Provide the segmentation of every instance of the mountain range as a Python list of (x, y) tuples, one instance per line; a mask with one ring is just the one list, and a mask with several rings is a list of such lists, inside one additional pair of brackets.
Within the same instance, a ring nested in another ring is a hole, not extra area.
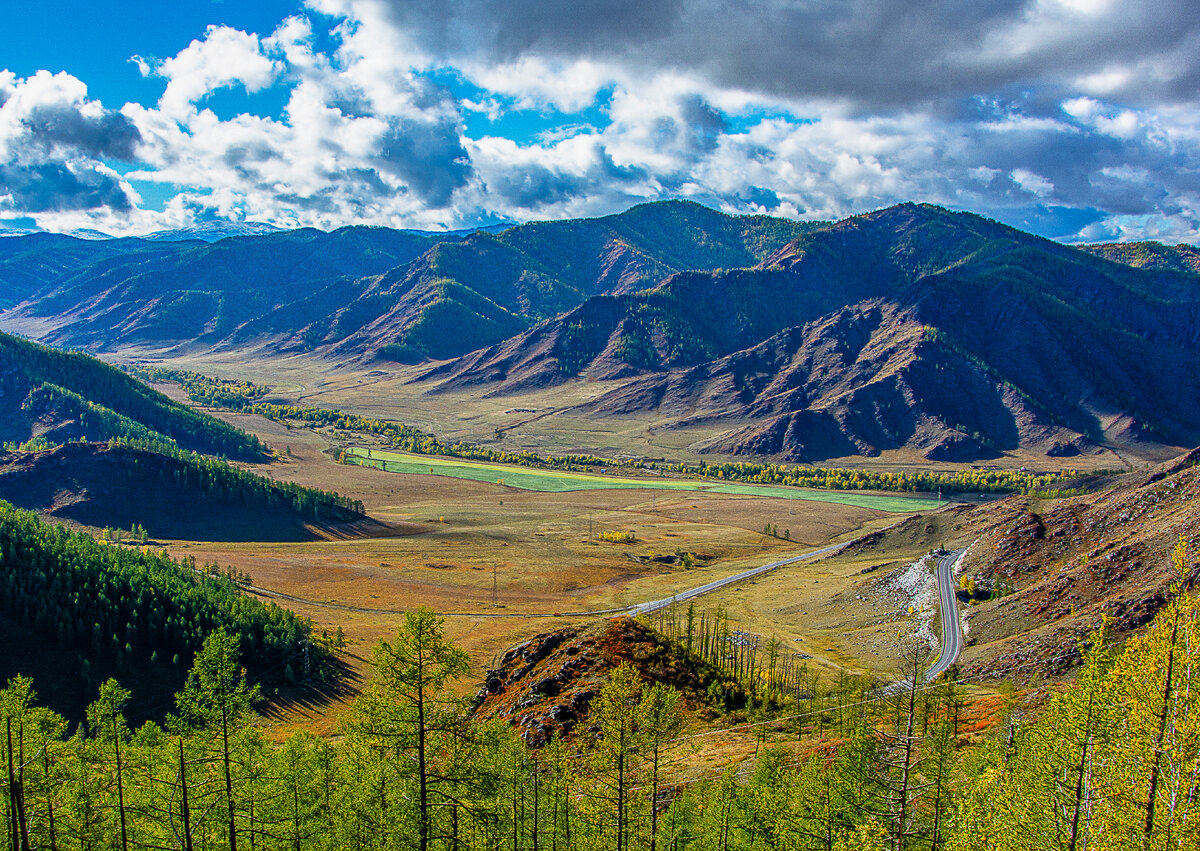
[(904, 204), (833, 223), (723, 214), (690, 202), (659, 202), (611, 216), (445, 235), (354, 226), (327, 233), (309, 229), (223, 239), (214, 243), (125, 240), (90, 242), (43, 234), (0, 240), (0, 323), (36, 329), (45, 342), (105, 351), (137, 346), (166, 350), (245, 349), (264, 354), (309, 351), (346, 361), (433, 362), (417, 376), (429, 393), (468, 389), (491, 395), (534, 392), (574, 381), (611, 381), (582, 411), (595, 416), (650, 416), (666, 428), (715, 423), (718, 434), (695, 447), (701, 451), (808, 461), (908, 448), (935, 460), (973, 460), (1017, 449), (1067, 457), (1106, 444), (1200, 444), (1200, 254), (1193, 247), (1148, 243), (1069, 247), (972, 215), (923, 204)]

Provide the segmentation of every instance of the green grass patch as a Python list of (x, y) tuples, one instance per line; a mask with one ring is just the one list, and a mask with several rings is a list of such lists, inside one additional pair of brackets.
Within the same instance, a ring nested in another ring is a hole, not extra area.
[(426, 475), (438, 475), (498, 484), (525, 490), (544, 492), (565, 492), (587, 490), (630, 489), (731, 494), (834, 503), (890, 512), (906, 513), (930, 510), (938, 506), (938, 501), (929, 498), (836, 491), (824, 491), (783, 486), (734, 484), (716, 481), (619, 477), (573, 472), (545, 470), (357, 447), (346, 447), (345, 460), (349, 463), (374, 467), (390, 472)]

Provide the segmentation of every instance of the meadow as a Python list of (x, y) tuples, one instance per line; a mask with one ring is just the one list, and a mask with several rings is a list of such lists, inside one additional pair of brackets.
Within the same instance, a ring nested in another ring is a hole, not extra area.
[(571, 491), (626, 489), (725, 494), (832, 503), (888, 512), (906, 513), (933, 510), (939, 506), (939, 500), (921, 497), (823, 491), (800, 488), (726, 483), (714, 481), (619, 477), (575, 472), (533, 469), (489, 463), (410, 454), (350, 445), (344, 449), (345, 461), (394, 473), (442, 476), (486, 482), (529, 491), (562, 493)]

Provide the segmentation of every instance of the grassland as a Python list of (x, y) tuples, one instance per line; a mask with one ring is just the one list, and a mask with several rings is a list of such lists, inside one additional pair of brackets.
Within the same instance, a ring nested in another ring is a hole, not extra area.
[[(771, 488), (769, 496), (716, 492), (704, 489), (647, 489), (641, 486), (561, 491), (521, 490), (489, 474), (485, 481), (428, 473), (432, 458), (420, 457), (421, 475), (336, 463), (332, 435), (244, 414), (221, 413), (222, 418), (257, 435), (283, 458), (257, 471), (278, 478), (331, 489), (363, 501), (368, 513), (387, 527), (383, 535), (289, 543), (180, 541), (166, 543), (172, 553), (233, 566), (250, 576), (253, 584), (309, 601), (285, 604), (331, 632), (341, 626), (349, 641), (347, 662), (364, 677), (374, 642), (395, 632), (404, 610), (423, 603), (445, 613), (500, 613), (525, 617), (454, 616), (447, 623), (449, 633), (471, 653), (473, 675), (482, 676), (500, 650), (569, 621), (555, 613), (611, 608), (662, 597), (771, 561), (894, 524), (903, 515), (856, 505), (789, 498), (795, 489)], [(734, 620), (759, 633), (804, 638), (807, 647), (827, 647), (833, 624), (814, 631), (808, 615), (844, 585), (840, 567), (832, 574), (826, 562), (788, 567), (769, 583), (727, 590), (697, 603), (705, 607), (734, 604), (743, 595), (770, 588), (781, 608), (737, 609)], [(309, 707), (282, 721), (330, 731), (340, 707)], [(594, 537), (604, 530), (632, 530), (635, 544), (603, 543)], [(837, 654), (813, 654), (817, 665), (831, 671), (839, 661), (851, 662), (853, 650)], [(696, 553), (695, 568), (654, 560), (679, 552)], [(792, 541), (762, 534), (768, 522)], [(342, 605), (374, 610), (347, 612)]]
[(882, 511), (907, 513), (936, 509), (940, 502), (929, 498), (826, 491), (789, 487), (724, 483), (707, 480), (688, 480), (620, 477), (573, 472), (533, 469), (506, 465), (410, 454), (370, 448), (352, 446), (345, 449), (346, 461), (395, 473), (414, 475), (433, 475), (488, 482), (523, 490), (561, 493), (574, 491), (619, 489), (683, 491), (802, 500), (842, 504)]
[[(187, 354), (129, 350), (121, 357), (228, 378), (249, 380), (272, 389), (268, 400), (291, 404), (336, 408), (359, 415), (400, 421), (434, 434), (446, 442), (465, 441), (487, 447), (552, 455), (590, 452), (605, 457), (628, 455), (692, 462), (714, 461), (714, 456), (699, 454), (695, 447), (727, 431), (737, 423), (704, 419), (683, 425), (653, 413), (597, 417), (583, 409), (588, 402), (627, 383), (629, 379), (572, 381), (563, 385), (500, 396), (489, 395), (487, 387), (440, 391), (437, 381), (421, 380), (430, 366), (332, 364), (307, 353), (281, 357), (268, 350), (261, 352), (228, 351)], [(887, 450), (875, 458), (853, 457), (825, 460), (826, 465), (897, 471), (952, 471), (971, 467), (970, 463), (932, 462), (911, 450)], [(1120, 468), (1139, 459), (1139, 447), (1125, 447), (1121, 458), (1108, 451), (1071, 458), (1070, 466), (1083, 472)], [(1062, 469), (1062, 460), (1035, 453), (1009, 452), (988, 462), (1005, 469), (1025, 468), (1038, 474)]]
[[(347, 659), (353, 674), (366, 677), (372, 645), (395, 632), (406, 609), (425, 603), (444, 613), (499, 613), (523, 617), (455, 616), (446, 623), (451, 636), (471, 653), (473, 677), (463, 685), (470, 689), (504, 648), (570, 621), (556, 613), (612, 608), (663, 597), (759, 565), (895, 524), (910, 511), (932, 509), (934, 501), (904, 496), (833, 492), (691, 480), (573, 473), (395, 453), (371, 446), (372, 460), (387, 460), (391, 472), (335, 461), (349, 435), (269, 421), (254, 415), (222, 412), (218, 416), (262, 439), (280, 460), (252, 468), (266, 476), (331, 490), (363, 502), (369, 515), (387, 527), (374, 536), (286, 543), (187, 541), (165, 542), (171, 553), (234, 566), (259, 586), (305, 600), (285, 604), (331, 632), (340, 627), (348, 638)], [(842, 667), (890, 674), (895, 647), (911, 620), (905, 611), (876, 611), (861, 603), (878, 564), (907, 559), (907, 551), (874, 560), (843, 557), (799, 564), (700, 599), (699, 608), (726, 607), (738, 628), (782, 638), (831, 677)], [(500, 424), (544, 428), (548, 439), (519, 426), (496, 445), (532, 448), (544, 453), (596, 449), (617, 454), (636, 445), (615, 432), (645, 426), (608, 419), (590, 422), (592, 432), (565, 428), (566, 420), (518, 411), (516, 400), (426, 398), (393, 375), (319, 373), (302, 358), (243, 361), (243, 368), (196, 362), (177, 365), (273, 385), (278, 400), (335, 406), (367, 415), (390, 415), (452, 438), (478, 436)], [(296, 703), (278, 720), (283, 730), (292, 724), (332, 733), (341, 706)], [(610, 530), (635, 532), (635, 543), (605, 543), (595, 537)], [(697, 556), (690, 570), (671, 557), (684, 552)], [(176, 384), (160, 387), (175, 398), (183, 396)], [(918, 556), (926, 542), (914, 542), (911, 555)], [(762, 533), (769, 523), (780, 537)], [(595, 392), (580, 384), (571, 393)]]

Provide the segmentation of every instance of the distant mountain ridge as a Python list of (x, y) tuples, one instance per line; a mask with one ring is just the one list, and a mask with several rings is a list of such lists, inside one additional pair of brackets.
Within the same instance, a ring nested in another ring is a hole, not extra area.
[(258, 222), (242, 222), (212, 221), (175, 229), (161, 230), (144, 235), (138, 238), (150, 241), (173, 242), (180, 241), (197, 240), (210, 243), (233, 237), (264, 235), (280, 231), (279, 227), (268, 223)]
[(280, 351), (324, 350), (357, 357), (402, 350), (417, 356), (452, 357), (498, 341), (582, 303), (587, 297), (610, 290), (627, 291), (650, 286), (679, 271), (756, 264), (812, 225), (760, 216), (732, 217), (691, 202), (664, 202), (636, 207), (615, 216), (440, 234), (373, 227), (346, 227), (327, 233), (311, 229), (229, 238), (210, 244), (132, 239), (86, 242), (48, 233), (0, 240), (0, 307), (18, 307), (14, 315), (50, 325), (44, 341), (96, 350), (133, 345), (231, 347), (268, 343)]
[(1150, 243), (1072, 248), (982, 218), (924, 204), (903, 204), (833, 223), (726, 215), (691, 202), (658, 202), (609, 216), (443, 235), (360, 227), (229, 238), (213, 244), (116, 240), (92, 244), (46, 234), (0, 240), (0, 302), (15, 306), (2, 320), (39, 322), (49, 342), (84, 347), (268, 348), (272, 353), (313, 351), (343, 360), (441, 361), (423, 375), (431, 392), (477, 387), (489, 396), (534, 391), (577, 380), (619, 382), (580, 410), (595, 416), (651, 415), (666, 428), (715, 423), (725, 430), (694, 448), (715, 453), (769, 455), (800, 462), (908, 448), (936, 460), (970, 460), (1017, 449), (1071, 456), (1110, 441), (1185, 446), (1200, 441), (1200, 252)]

